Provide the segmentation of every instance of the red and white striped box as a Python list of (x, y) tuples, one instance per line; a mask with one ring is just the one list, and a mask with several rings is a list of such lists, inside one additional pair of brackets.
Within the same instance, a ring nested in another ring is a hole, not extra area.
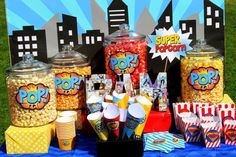
[(178, 119), (177, 115), (181, 113), (188, 112), (192, 111), (190, 110), (191, 108), (191, 104), (189, 103), (173, 103), (174, 118), (177, 130), (178, 129), (179, 129), (177, 122), (178, 124), (177, 120), (178, 122), (177, 117)]
[(220, 118), (217, 116), (204, 116), (200, 119), (201, 123), (217, 122), (220, 123)]
[(201, 138), (200, 119), (199, 121), (198, 117), (193, 117), (191, 118), (182, 118), (182, 127), (184, 130), (183, 132), (185, 136), (186, 141), (189, 142), (200, 142)]
[(215, 116), (216, 115), (215, 112), (215, 107), (213, 104), (212, 106), (208, 106), (200, 107), (199, 105), (198, 110), (198, 115), (200, 119), (204, 116)]
[(192, 118), (197, 116), (191, 112), (184, 112), (182, 113), (177, 114), (176, 123), (177, 129), (178, 127), (180, 131), (184, 131), (180, 129), (184, 128), (183, 127), (182, 122), (182, 118)]
[(221, 104), (216, 104), (216, 106), (217, 110), (226, 109), (235, 109), (235, 104), (227, 103), (219, 103)]
[(226, 122), (225, 120), (224, 127), (224, 132), (225, 144), (232, 145), (236, 145), (236, 120), (227, 120)]
[(197, 115), (198, 110), (198, 106), (199, 107), (211, 106), (211, 104), (209, 103), (202, 103), (198, 102), (200, 103), (196, 102), (193, 102), (192, 105), (193, 109), (192, 112)]
[(212, 123), (201, 123), (202, 134), (203, 134), (205, 144), (206, 148), (211, 148), (220, 147), (221, 139), (221, 128), (219, 123), (215, 122), (210, 122)]
[(236, 113), (235, 109), (222, 109), (217, 111), (217, 115), (218, 115), (222, 124), (224, 124), (225, 121), (230, 120), (236, 120), (236, 115), (235, 115)]

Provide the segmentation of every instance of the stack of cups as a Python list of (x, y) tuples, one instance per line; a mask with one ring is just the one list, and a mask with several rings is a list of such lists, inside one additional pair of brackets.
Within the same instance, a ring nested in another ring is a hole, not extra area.
[(70, 117), (61, 117), (57, 119), (55, 123), (56, 125), (56, 131), (59, 144), (59, 148), (62, 150), (72, 150), (74, 147), (75, 138), (76, 134), (75, 129), (75, 122), (74, 118)]
[(59, 113), (59, 117), (70, 117), (74, 119), (75, 123), (75, 129), (78, 128), (79, 124), (80, 126), (78, 119), (78, 115), (77, 111), (63, 111)]

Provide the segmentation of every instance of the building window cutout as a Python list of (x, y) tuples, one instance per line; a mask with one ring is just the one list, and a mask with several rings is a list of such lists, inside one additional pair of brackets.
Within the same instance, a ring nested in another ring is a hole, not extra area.
[(58, 27), (59, 31), (63, 31), (63, 26), (60, 26)]
[(37, 36), (31, 36), (31, 40), (33, 41), (37, 41)]
[(73, 47), (74, 47), (74, 42), (70, 42), (69, 44)]
[(218, 22), (215, 23), (215, 27), (216, 29), (220, 28), (220, 23)]
[(38, 56), (38, 52), (36, 51), (34, 51), (32, 52), (33, 56)]
[(207, 7), (207, 15), (211, 15), (211, 7)]
[(89, 36), (86, 36), (86, 44), (90, 44), (90, 41)]
[(23, 40), (22, 36), (18, 36), (17, 39), (18, 42), (22, 42)]
[(25, 44), (25, 49), (30, 49), (30, 44)]
[(25, 53), (21, 52), (18, 52), (18, 57), (23, 57), (23, 54)]
[(18, 47), (19, 50), (23, 49), (23, 44), (19, 44)]
[(208, 26), (212, 26), (212, 18), (207, 18), (206, 21), (207, 19), (206, 25)]
[(186, 31), (186, 23), (182, 23), (182, 31)]
[(60, 44), (64, 44), (64, 39), (60, 39)]
[(170, 16), (166, 16), (165, 19), (168, 24), (170, 21)]
[(94, 36), (92, 36), (91, 39), (91, 44), (94, 44), (95, 43), (94, 38)]
[(97, 41), (102, 41), (102, 37), (100, 36), (98, 36), (97, 39)]
[(30, 52), (28, 51), (26, 52), (24, 53), (26, 54), (30, 54)]
[(215, 10), (215, 17), (219, 17), (219, 10)]
[(37, 44), (32, 44), (32, 48), (35, 49), (37, 49), (37, 47), (38, 49)]
[(189, 33), (192, 34), (193, 32), (193, 31), (192, 27), (189, 27)]
[(24, 41), (29, 41), (29, 36), (24, 36)]
[(68, 30), (68, 35), (71, 36), (73, 35), (72, 30)]

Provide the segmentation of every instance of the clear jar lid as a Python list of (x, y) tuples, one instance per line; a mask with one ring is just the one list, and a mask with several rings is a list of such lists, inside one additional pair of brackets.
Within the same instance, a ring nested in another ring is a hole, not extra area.
[(134, 40), (145, 39), (145, 35), (140, 34), (133, 31), (129, 29), (129, 25), (125, 24), (123, 24), (119, 26), (119, 30), (118, 30), (111, 34), (105, 37), (105, 41), (115, 41), (119, 40), (117, 41), (122, 40)]
[(209, 45), (207, 45), (205, 40), (197, 40), (196, 44), (194, 45), (192, 50), (187, 52), (187, 57), (209, 57), (211, 58), (220, 57), (221, 55), (217, 49)]
[(19, 62), (15, 64), (11, 67), (7, 68), (6, 71), (8, 73), (27, 74), (31, 73), (36, 72), (47, 70), (51, 68), (52, 66), (49, 64), (44, 63), (34, 59), (34, 56), (31, 54), (27, 54), (23, 56), (22, 61)]
[(54, 67), (55, 66), (64, 66), (68, 67), (72, 66), (74, 67), (75, 65), (78, 66), (82, 67), (90, 65), (89, 64), (88, 57), (78, 52), (73, 50), (71, 45), (64, 45), (61, 52), (60, 52), (53, 57), (51, 61)]

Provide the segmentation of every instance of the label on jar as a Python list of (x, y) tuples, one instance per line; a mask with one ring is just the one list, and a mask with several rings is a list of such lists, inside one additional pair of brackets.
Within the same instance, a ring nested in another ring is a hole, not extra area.
[(49, 87), (44, 85), (45, 84), (38, 83), (40, 84), (34, 84), (30, 83), (30, 84), (23, 86), (20, 87), (16, 96), (16, 100), (17, 102), (22, 108), (27, 109), (32, 109), (30, 110), (39, 109), (43, 109), (45, 106), (50, 100), (50, 98)]
[(69, 73), (65, 72), (61, 73), (57, 73), (55, 77), (55, 84), (57, 93), (63, 95), (73, 95), (77, 94), (80, 89), (82, 89), (82, 84), (83, 80), (82, 76), (77, 74), (78, 73), (73, 72)]
[(193, 69), (190, 74), (187, 81), (188, 81), (188, 84), (192, 86), (194, 89), (203, 91), (208, 90), (212, 90), (218, 83), (220, 79), (219, 70), (212, 67), (201, 67), (197, 69)]
[(111, 56), (110, 60), (110, 64), (109, 64), (111, 69), (117, 74), (133, 73), (135, 70), (139, 65), (139, 58), (138, 54), (132, 53), (127, 51), (125, 52), (118, 52), (118, 53)]

